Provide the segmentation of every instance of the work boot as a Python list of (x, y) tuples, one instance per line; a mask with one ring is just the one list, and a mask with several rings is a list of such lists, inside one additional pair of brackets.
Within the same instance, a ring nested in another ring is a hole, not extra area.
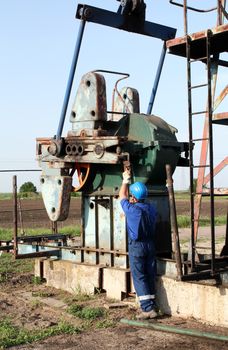
[(146, 312), (142, 311), (141, 313), (136, 316), (136, 319), (140, 320), (144, 320), (156, 318), (158, 315), (156, 311), (154, 310), (150, 310), (152, 311)]

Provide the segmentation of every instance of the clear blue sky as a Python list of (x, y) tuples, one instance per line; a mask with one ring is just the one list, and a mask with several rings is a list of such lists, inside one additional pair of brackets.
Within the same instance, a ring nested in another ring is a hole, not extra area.
[[(1, 92), (0, 115), (1, 125), (0, 150), (0, 169), (33, 169), (38, 168), (35, 158), (36, 137), (51, 137), (56, 133), (64, 95), (78, 31), (79, 21), (74, 18), (78, 1), (68, 0), (2, 0), (0, 6), (0, 43), (1, 47), (0, 64), (0, 82)], [(72, 127), (69, 121), (70, 110), (81, 76), (88, 71), (96, 69), (104, 69), (131, 73), (127, 85), (139, 89), (141, 104), (141, 112), (146, 112), (162, 46), (162, 42), (157, 39), (148, 38), (92, 24), (87, 23), (81, 50), (63, 135)], [(178, 129), (177, 137), (179, 141), (188, 141), (187, 119), (186, 66), (185, 59), (167, 54), (153, 111), (154, 114), (159, 116)], [(177, 36), (183, 36), (183, 12), (181, 8), (171, 5), (168, 0), (147, 0), (147, 20), (177, 28)], [(216, 26), (216, 13), (211, 13), (206, 15), (189, 13), (189, 32), (194, 32), (208, 28)], [(215, 126), (215, 164), (222, 160), (227, 154), (227, 128), (220, 126)], [(119, 4), (116, 0), (86, 0), (85, 3), (113, 11), (117, 11)], [(188, 170), (178, 169), (175, 175), (175, 189), (188, 188)], [(12, 173), (0, 173), (0, 192), (10, 192), (12, 187)], [(27, 181), (31, 181), (39, 188), (39, 173), (18, 173), (18, 186)], [(204, 67), (199, 63), (194, 74), (194, 79), (200, 82), (204, 81), (206, 77)], [(199, 4), (203, 8), (210, 8), (217, 4), (216, 0), (199, 1), (189, 0), (189, 5)], [(216, 177), (215, 186), (227, 186), (227, 169)], [(227, 71), (220, 70), (220, 78), (217, 95), (227, 82)], [(206, 101), (203, 93), (196, 96), (196, 106), (201, 106), (204, 110)], [(202, 122), (197, 122), (195, 128), (196, 136), (201, 136), (201, 131)], [(108, 94), (111, 94), (114, 80), (108, 78)], [(227, 101), (224, 101), (220, 111), (227, 111)], [(199, 153), (196, 151), (196, 161)]]

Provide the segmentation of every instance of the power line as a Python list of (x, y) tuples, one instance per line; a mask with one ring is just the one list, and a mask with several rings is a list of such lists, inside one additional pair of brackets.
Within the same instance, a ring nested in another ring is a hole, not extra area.
[(0, 168), (0, 172), (39, 172), (42, 170), (38, 169), (3, 169), (1, 170)]

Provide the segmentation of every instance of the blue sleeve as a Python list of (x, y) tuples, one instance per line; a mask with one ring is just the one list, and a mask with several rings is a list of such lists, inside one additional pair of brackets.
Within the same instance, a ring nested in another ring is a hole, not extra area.
[(138, 233), (141, 217), (141, 212), (139, 208), (133, 204), (131, 203), (126, 199), (122, 199), (120, 203), (121, 203), (121, 205), (126, 217), (127, 227), (128, 234), (130, 239), (136, 240), (138, 237)]

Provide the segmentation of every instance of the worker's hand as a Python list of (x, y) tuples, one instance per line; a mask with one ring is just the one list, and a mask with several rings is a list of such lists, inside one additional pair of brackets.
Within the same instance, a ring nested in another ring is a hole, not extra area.
[(129, 170), (125, 170), (122, 175), (123, 179), (123, 184), (130, 184), (131, 182), (131, 175)]

